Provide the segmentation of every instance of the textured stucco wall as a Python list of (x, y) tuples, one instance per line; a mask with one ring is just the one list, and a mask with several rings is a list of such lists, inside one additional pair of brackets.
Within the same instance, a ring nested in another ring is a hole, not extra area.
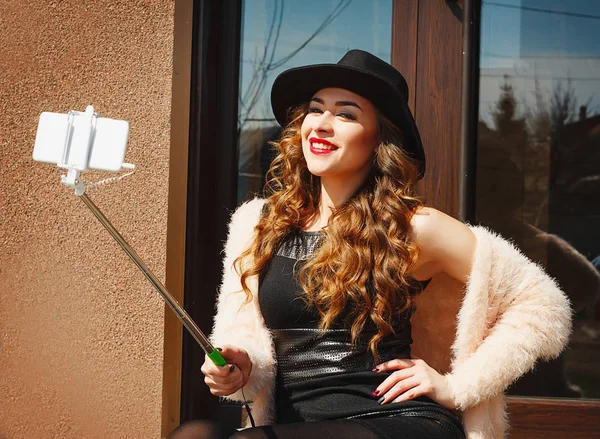
[[(31, 161), (31, 155), (40, 111), (66, 112), (70, 109), (84, 110), (91, 103), (102, 116), (129, 120), (131, 127), (127, 161), (139, 166), (136, 173), (118, 183), (91, 189), (89, 194), (160, 279), (164, 278), (165, 258), (174, 0), (3, 0), (0, 7), (0, 438), (160, 438), (164, 305), (149, 284), (79, 199), (59, 182), (60, 169)], [(98, 180), (101, 175), (87, 175), (86, 181)]]

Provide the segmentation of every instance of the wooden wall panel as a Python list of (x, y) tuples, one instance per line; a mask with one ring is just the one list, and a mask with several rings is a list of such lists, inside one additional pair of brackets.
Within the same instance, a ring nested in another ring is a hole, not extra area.
[(445, 1), (420, 1), (418, 8), (418, 34), (416, 64), (415, 118), (420, 131), (427, 158), (427, 170), (420, 187), (420, 194), (424, 197), (427, 204), (455, 217), (458, 213), (458, 184), (460, 156), (461, 89), (462, 59), (462, 22)]
[(419, 2), (416, 0), (395, 0), (393, 4), (392, 33), (392, 45), (391, 62), (403, 75), (408, 83), (409, 91), (409, 106), (414, 115), (415, 107), (416, 77), (417, 38), (418, 8)]

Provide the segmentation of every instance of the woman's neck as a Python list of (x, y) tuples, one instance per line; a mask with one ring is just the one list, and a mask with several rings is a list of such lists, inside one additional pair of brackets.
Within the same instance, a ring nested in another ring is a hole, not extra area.
[(320, 230), (326, 226), (331, 216), (336, 208), (342, 205), (357, 191), (359, 186), (349, 184), (345, 182), (337, 180), (327, 180), (321, 179), (321, 188), (319, 206), (319, 210), (305, 229), (308, 231), (316, 231)]

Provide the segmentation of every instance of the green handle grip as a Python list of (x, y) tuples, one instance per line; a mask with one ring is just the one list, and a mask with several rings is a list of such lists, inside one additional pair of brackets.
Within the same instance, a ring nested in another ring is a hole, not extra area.
[(215, 348), (212, 352), (207, 354), (208, 356), (216, 366), (224, 366), (228, 363), (226, 361), (219, 351)]

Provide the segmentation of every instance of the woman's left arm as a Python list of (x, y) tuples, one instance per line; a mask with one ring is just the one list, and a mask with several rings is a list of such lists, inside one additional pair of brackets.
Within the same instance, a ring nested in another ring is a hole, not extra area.
[[(412, 274), (414, 278), (423, 279), (431, 278), (443, 272), (463, 283), (468, 279), (476, 246), (476, 238), (469, 228), (462, 223), (434, 209), (424, 207), (412, 217), (410, 238), (419, 247), (419, 256)], [(421, 396), (427, 396), (449, 409), (455, 409), (456, 405), (450, 386), (445, 377), (440, 374), (421, 359), (395, 359), (376, 366), (376, 372), (393, 371), (391, 375), (378, 386), (373, 395), (380, 396), (380, 404), (405, 401)]]
[(558, 355), (567, 343), (570, 332), (571, 311), (568, 299), (551, 278), (507, 241), (483, 228), (471, 228), (435, 209), (423, 209), (412, 218), (412, 236), (420, 251), (414, 274), (416, 278), (430, 277), (440, 273), (444, 273), (466, 284), (464, 300), (458, 318), (457, 336), (453, 346), (452, 372), (443, 376), (421, 360), (393, 360), (378, 366), (379, 370), (396, 370), (393, 374), (378, 387), (379, 395), (384, 395), (383, 403), (405, 400), (424, 395), (451, 409), (464, 409), (503, 392), (506, 387), (532, 367), (539, 357), (549, 358)]

